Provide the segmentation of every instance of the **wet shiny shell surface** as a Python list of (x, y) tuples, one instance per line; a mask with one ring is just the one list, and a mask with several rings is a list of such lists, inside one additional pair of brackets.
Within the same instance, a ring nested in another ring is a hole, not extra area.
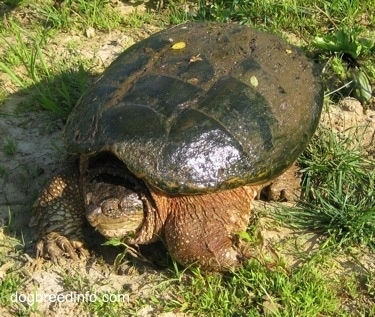
[(323, 96), (316, 68), (300, 50), (276, 36), (254, 30), (248, 27), (232, 24), (202, 23), (187, 23), (158, 33), (132, 46), (119, 56), (80, 100), (70, 116), (65, 129), (65, 142), (69, 153), (81, 155), (93, 155), (101, 151), (110, 151), (123, 161), (130, 171), (147, 183), (165, 192), (183, 194), (204, 193), (251, 184), (261, 183), (279, 175), (293, 162), (304, 149), (315, 130), (318, 123), (323, 102)]

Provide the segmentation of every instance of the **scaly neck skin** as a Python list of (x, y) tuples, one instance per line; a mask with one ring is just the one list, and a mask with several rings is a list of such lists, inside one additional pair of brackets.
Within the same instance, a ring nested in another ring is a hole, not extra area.
[(155, 241), (159, 238), (164, 240), (172, 257), (184, 265), (197, 264), (205, 269), (221, 270), (240, 264), (242, 254), (234, 244), (233, 236), (240, 231), (246, 230), (251, 212), (251, 203), (257, 194), (258, 186), (244, 186), (239, 188), (203, 195), (170, 196), (156, 190), (150, 190), (155, 203), (146, 216), (141, 229), (132, 243), (147, 243)]
[(143, 219), (142, 223), (137, 230), (134, 238), (128, 240), (128, 243), (133, 244), (147, 244), (163, 239), (163, 227), (167, 217), (168, 209), (164, 208), (163, 204), (159, 204), (159, 196), (162, 196), (161, 192), (158, 191), (153, 188), (149, 187), (150, 194), (146, 195), (142, 197), (143, 207)]

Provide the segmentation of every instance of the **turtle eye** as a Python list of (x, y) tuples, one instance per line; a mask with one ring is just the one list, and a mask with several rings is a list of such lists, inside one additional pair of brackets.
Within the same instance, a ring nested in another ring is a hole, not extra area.
[(102, 209), (102, 213), (107, 216), (112, 216), (110, 217), (116, 216), (116, 214), (120, 211), (119, 206), (120, 208), (120, 202), (118, 199), (112, 198), (113, 199), (108, 199), (103, 202), (102, 203), (101, 207)]

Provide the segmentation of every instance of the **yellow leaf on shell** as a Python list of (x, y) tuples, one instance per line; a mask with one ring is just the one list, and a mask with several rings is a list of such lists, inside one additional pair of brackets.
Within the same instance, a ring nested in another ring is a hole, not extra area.
[(250, 82), (252, 86), (257, 87), (258, 85), (258, 78), (257, 80), (256, 76), (251, 76), (250, 81)]
[(184, 42), (178, 42), (174, 44), (173, 44), (171, 48), (175, 50), (179, 50), (184, 48), (186, 47), (186, 43)]

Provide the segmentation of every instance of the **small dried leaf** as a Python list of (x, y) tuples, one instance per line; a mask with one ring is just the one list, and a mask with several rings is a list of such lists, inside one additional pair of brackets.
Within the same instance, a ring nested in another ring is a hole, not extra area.
[(196, 55), (190, 58), (189, 63), (193, 63), (199, 61), (203, 61), (203, 60), (200, 56), (200, 54)]
[(92, 38), (94, 37), (96, 33), (94, 28), (92, 27), (88, 27), (85, 31), (85, 36), (88, 38)]
[(184, 42), (178, 42), (174, 44), (173, 44), (171, 48), (175, 50), (179, 50), (184, 48), (186, 47), (186, 43)]
[(286, 53), (288, 54), (292, 54), (292, 50), (286, 49)]
[(0, 281), (5, 278), (6, 275), (8, 270), (12, 267), (12, 263), (8, 262), (4, 264), (0, 267)]
[(193, 77), (193, 78), (188, 79), (187, 82), (191, 84), (198, 84), (199, 81), (198, 78)]
[(251, 76), (250, 81), (250, 82), (252, 86), (257, 87), (258, 85), (259, 84), (257, 79), (256, 76)]

